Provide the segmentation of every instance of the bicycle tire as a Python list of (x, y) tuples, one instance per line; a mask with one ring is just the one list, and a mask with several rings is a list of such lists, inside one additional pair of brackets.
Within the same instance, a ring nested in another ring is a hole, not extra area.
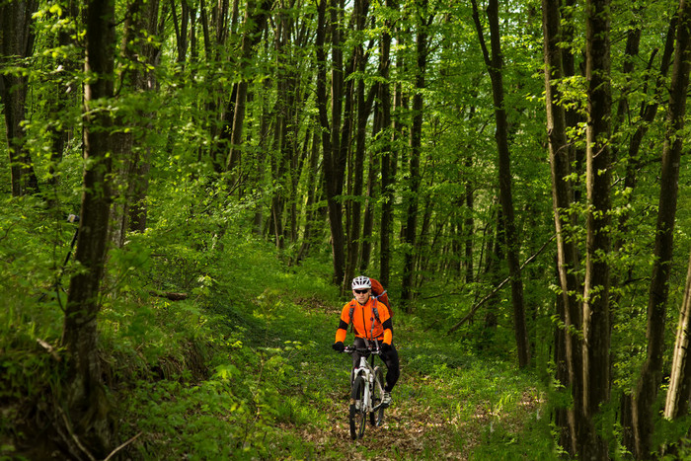
[(354, 379), (351, 391), (351, 402), (349, 412), (349, 419), (350, 433), (353, 440), (361, 438), (364, 434), (366, 418), (366, 412), (364, 409), (365, 406), (363, 401), (366, 383), (364, 377), (359, 376)]
[(381, 367), (377, 366), (374, 370), (374, 383), (372, 395), (372, 406), (375, 410), (370, 412), (370, 422), (373, 427), (378, 427), (382, 425), (384, 417), (384, 407), (380, 406), (384, 395), (384, 375)]

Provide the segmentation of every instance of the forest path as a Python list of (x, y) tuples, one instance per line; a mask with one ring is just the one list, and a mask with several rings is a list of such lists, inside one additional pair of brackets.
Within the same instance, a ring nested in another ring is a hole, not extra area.
[(320, 459), (363, 459), (392, 460), (445, 459), (464, 460), (468, 459), (468, 450), (459, 450), (457, 434), (459, 429), (464, 424), (449, 419), (432, 406), (427, 405), (421, 396), (409, 395), (408, 389), (423, 385), (411, 376), (403, 376), (398, 391), (393, 391), (394, 405), (385, 411), (384, 422), (381, 427), (375, 428), (368, 422), (363, 438), (358, 440), (352, 440), (350, 436), (348, 418), (349, 393), (345, 386), (332, 394), (333, 402), (327, 409), (328, 428), (306, 428), (301, 433), (301, 438), (315, 447)]
[[(426, 375), (410, 365), (413, 353), (417, 354), (420, 343), (414, 326), (394, 321), (394, 336), (401, 359), (401, 376), (392, 394), (394, 401), (392, 406), (385, 411), (383, 426), (376, 428), (370, 425), (368, 419), (363, 439), (353, 441), (350, 436), (348, 417), (350, 393), (347, 379), (351, 357), (333, 352), (330, 347), (341, 310), (334, 306), (317, 306), (306, 303), (302, 307), (308, 312), (306, 322), (314, 323), (315, 317), (320, 317), (319, 348), (329, 349), (321, 359), (330, 363), (326, 370), (322, 367), (310, 369), (309, 374), (328, 373), (332, 388), (327, 390), (325, 399), (317, 405), (327, 424), (286, 424), (282, 429), (296, 435), (317, 453), (316, 459), (393, 460), (448, 459), (467, 460), (473, 447), (480, 443), (483, 432), (494, 417), (489, 410), (464, 399), (458, 385), (458, 380)], [(435, 338), (433, 344), (425, 344), (429, 351), (439, 352), (444, 350), (445, 338)], [(443, 368), (443, 363), (434, 363), (434, 359), (425, 359), (430, 368)], [(346, 343), (352, 342), (352, 333), (348, 332)]]

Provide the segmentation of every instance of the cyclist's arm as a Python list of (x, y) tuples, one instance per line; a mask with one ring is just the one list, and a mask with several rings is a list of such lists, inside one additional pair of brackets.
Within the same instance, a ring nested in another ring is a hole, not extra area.
[(347, 304), (343, 310), (341, 316), (335, 338), (335, 342), (345, 342), (348, 327), (349, 323), (349, 308)]
[(392, 344), (392, 340), (393, 332), (392, 322), (391, 318), (387, 318), (382, 324), (382, 325), (384, 332), (384, 337), (383, 342), (390, 345)]

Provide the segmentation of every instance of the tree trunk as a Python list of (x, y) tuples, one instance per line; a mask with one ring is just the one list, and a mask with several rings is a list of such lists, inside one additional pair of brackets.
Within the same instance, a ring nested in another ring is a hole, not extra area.
[(416, 92), (413, 97), (412, 118), (410, 134), (409, 186), (407, 203), (406, 218), (403, 234), (404, 257), (402, 275), (401, 301), (406, 311), (410, 312), (414, 289), (414, 279), (415, 253), (418, 213), (418, 195), (421, 182), (420, 162), (421, 152), (424, 102), (422, 91), (425, 87), (425, 77), (428, 55), (428, 33), (427, 29), (433, 18), (426, 19), (423, 15), (427, 14), (428, 0), (422, 0), (418, 6), (419, 10), (418, 17), (416, 40), (416, 51), (417, 65), (415, 81)]
[(318, 130), (315, 128), (312, 136), (311, 150), (307, 182), (308, 186), (308, 192), (307, 201), (305, 207), (305, 222), (303, 236), (303, 240), (300, 246), (300, 249), (296, 257), (296, 263), (298, 263), (306, 257), (312, 244), (313, 234), (316, 215), (316, 197), (318, 190), (321, 190), (319, 178), (320, 174), (318, 165), (319, 155), (319, 141)]
[(97, 316), (100, 309), (100, 287), (103, 276), (107, 249), (111, 195), (110, 176), (115, 139), (112, 134), (114, 128), (112, 116), (108, 111), (96, 110), (114, 96), (113, 79), (115, 44), (114, 1), (91, 1), (87, 6), (86, 21), (86, 60), (85, 71), (90, 77), (85, 87), (84, 102), (84, 155), (87, 160), (84, 176), (84, 192), (82, 198), (80, 226), (75, 259), (83, 269), (71, 278), (65, 314), (63, 342), (70, 356), (67, 390), (67, 402), (70, 415), (69, 420), (74, 422), (73, 431), (97, 459), (106, 456), (111, 445), (113, 432), (108, 417), (108, 405), (101, 378), (101, 366), (98, 348)]
[[(57, 60), (58, 68), (62, 65), (63, 71), (56, 74), (55, 91), (55, 99), (50, 120), (50, 137), (52, 142), (50, 163), (48, 167), (48, 176), (47, 183), (50, 188), (57, 188), (59, 181), (58, 166), (62, 160), (64, 152), (71, 138), (75, 136), (76, 123), (75, 119), (69, 123), (65, 123), (65, 117), (70, 106), (75, 107), (79, 104), (77, 84), (67, 76), (72, 75), (78, 71), (79, 67), (83, 65), (83, 55), (78, 58), (62, 57)], [(66, 9), (55, 13), (56, 17), (62, 20), (78, 21), (79, 12), (76, 4), (72, 2)], [(67, 47), (77, 44), (70, 33), (64, 29), (60, 29), (57, 33), (57, 42), (60, 47)], [(57, 200), (52, 194), (48, 200), (49, 206), (59, 213)]]
[[(391, 241), (393, 222), (393, 186), (394, 176), (392, 172), (393, 143), (389, 142), (383, 143), (390, 139), (389, 131), (392, 127), (391, 108), (391, 94), (389, 80), (390, 69), (391, 65), (390, 52), (392, 37), (389, 32), (392, 27), (392, 20), (386, 19), (382, 34), (380, 45), (380, 52), (379, 73), (382, 79), (379, 85), (379, 93), (380, 123), (381, 129), (380, 134), (383, 145), (381, 152), (381, 184), (382, 204), (380, 226), (380, 269), (379, 280), (385, 286), (389, 286), (390, 280), (391, 246)], [(394, 8), (398, 5), (392, 0), (386, 0), (387, 7)]]
[(514, 325), (519, 367), (523, 368), (528, 365), (530, 357), (526, 324), (523, 291), (523, 285), (520, 272), (520, 241), (516, 232), (511, 184), (510, 154), (508, 140), (508, 123), (504, 100), (503, 75), (503, 58), (501, 49), (497, 0), (490, 0), (487, 10), (490, 30), (491, 50), (491, 56), (486, 47), (480, 22), (477, 6), (477, 1), (473, 0), (473, 15), (480, 40), (484, 58), (492, 81), (492, 88), (495, 111), (496, 133), (495, 138), (497, 145), (499, 157), (499, 172), (500, 200), (504, 217), (507, 248), (506, 254), (511, 282)]
[(342, 72), (342, 55), (340, 49), (340, 26), (337, 19), (337, 12), (332, 12), (332, 46), (333, 50), (332, 89), (331, 101), (332, 105), (332, 119), (330, 124), (326, 107), (328, 100), (326, 89), (326, 62), (325, 41), (327, 29), (326, 18), (327, 0), (320, 0), (318, 11), (318, 23), (316, 43), (317, 69), (317, 103), (319, 114), (319, 119), (322, 130), (322, 138), (324, 162), (324, 178), (330, 226), (334, 273), (333, 282), (341, 287), (345, 272), (345, 238), (342, 220), (342, 207), (337, 198), (342, 193), (344, 173), (344, 165), (340, 157), (339, 127), (341, 122)]
[[(39, 192), (38, 182), (30, 154), (26, 146), (24, 126), (28, 76), (5, 73), (0, 73), (0, 101), (4, 106), (7, 146), (10, 162), (12, 195), (15, 197)], [(0, 7), (0, 24), (2, 28), (0, 35), (0, 65), (6, 65), (10, 63), (10, 56), (20, 59), (29, 57), (33, 54), (34, 34), (31, 25), (32, 16), (38, 8), (38, 2), (34, 0), (4, 2)]]
[[(355, 92), (355, 98), (357, 112), (353, 111), (349, 119), (356, 118), (356, 145), (354, 159), (354, 167), (352, 171), (352, 190), (350, 194), (355, 199), (350, 201), (348, 226), (348, 242), (346, 270), (344, 291), (348, 291), (350, 278), (354, 277), (355, 270), (359, 267), (359, 258), (361, 254), (361, 248), (363, 203), (361, 199), (363, 195), (364, 185), (366, 125), (369, 112), (366, 102), (364, 79), (360, 78), (357, 84), (351, 79), (349, 88)], [(363, 31), (368, 13), (369, 1), (365, 0), (356, 0), (354, 5), (353, 20), (357, 31)], [(353, 69), (364, 76), (366, 66), (366, 58), (362, 41), (355, 45), (353, 52)], [(348, 143), (347, 139), (342, 142)]]
[(466, 178), (464, 182), (465, 194), (465, 220), (463, 226), (463, 233), (465, 240), (464, 244), (465, 248), (465, 277), (466, 283), (470, 284), (474, 282), (474, 263), (473, 238), (475, 231), (475, 227), (473, 215), (474, 211), (474, 185), (471, 179), (470, 171), (473, 165), (473, 159), (472, 155), (468, 155), (465, 160)]
[[(250, 61), (253, 50), (259, 41), (266, 25), (273, 0), (265, 0), (259, 5), (255, 5), (254, 0), (248, 3), (239, 61), (239, 68), (245, 69)], [(231, 145), (226, 170), (231, 171), (241, 162), (241, 149), (246, 106), (248, 82), (244, 76), (242, 80), (238, 83), (234, 109), (234, 116), (232, 124), (231, 137), (230, 141)]]
[(691, 345), (691, 259), (690, 257), (688, 267), (684, 297), (679, 319), (674, 349), (671, 373), (664, 412), (665, 418), (672, 420), (688, 414), (689, 406), (689, 401), (688, 397), (691, 392), (691, 367), (689, 361), (688, 351)]
[(691, 53), (689, 49), (691, 21), (691, 2), (680, 0), (680, 13), (671, 83), (669, 105), (666, 122), (666, 133), (662, 156), (662, 165), (660, 177), (660, 191), (652, 276), (649, 294), (647, 331), (648, 345), (646, 361), (643, 366), (634, 401), (633, 421), (636, 444), (636, 456), (640, 459), (648, 459), (651, 452), (657, 448), (650, 445), (654, 426), (653, 420), (657, 410), (654, 405), (662, 377), (666, 307), (669, 291), (668, 287), (673, 250), (673, 236), (677, 206), (680, 160), (684, 137), (679, 135), (684, 129), (684, 118), (686, 110), (686, 92), (688, 87)]
[[(117, 247), (122, 247), (128, 230), (143, 232), (146, 228), (147, 216), (146, 199), (148, 192), (150, 161), (150, 149), (138, 147), (145, 144), (147, 132), (153, 129), (151, 124), (144, 121), (153, 119), (153, 114), (137, 109), (134, 114), (120, 115), (115, 124), (125, 126), (123, 118), (136, 120), (128, 129), (120, 130), (116, 133), (114, 175), (113, 205), (111, 209), (111, 239)], [(120, 92), (125, 92), (146, 99), (157, 90), (154, 73), (149, 69), (158, 65), (159, 47), (151, 44), (145, 37), (158, 35), (163, 24), (158, 22), (159, 4), (158, 0), (134, 0), (129, 5), (121, 46), (121, 54), (128, 64), (122, 72)], [(147, 106), (144, 101), (139, 107)]]
[(573, 195), (571, 183), (568, 179), (570, 172), (571, 148), (567, 138), (566, 112), (558, 102), (561, 97), (558, 87), (558, 81), (564, 76), (562, 56), (562, 48), (558, 45), (562, 38), (560, 28), (559, 0), (542, 0), (543, 19), (547, 126), (551, 170), (553, 211), (557, 240), (557, 258), (558, 278), (561, 290), (559, 305), (561, 309), (564, 326), (557, 339), (556, 349), (562, 351), (567, 373), (561, 373), (561, 383), (566, 389), (570, 387), (574, 400), (573, 408), (565, 410), (567, 416), (561, 420), (562, 436), (563, 444), (572, 456), (576, 456), (577, 446), (577, 424), (582, 418), (582, 405), (581, 400), (582, 384), (580, 379), (581, 361), (581, 347), (578, 337), (572, 333), (581, 329), (580, 305), (575, 294), (581, 289), (580, 282), (577, 277), (579, 263), (577, 250), (574, 240), (565, 234), (565, 229), (573, 223), (568, 214)]
[(595, 427), (595, 419), (601, 405), (609, 400), (610, 378), (609, 348), (610, 344), (610, 308), (609, 299), (610, 269), (604, 255), (609, 255), (611, 248), (610, 226), (611, 222), (611, 168), (610, 127), (611, 113), (609, 16), (610, 12), (609, 0), (589, 0), (587, 7), (586, 68), (588, 107), (587, 144), (587, 195), (589, 210), (587, 216), (587, 245), (583, 313), (583, 411), (587, 422), (580, 428), (579, 441), (579, 454), (582, 459), (608, 459), (608, 446), (601, 433), (611, 431), (611, 427)]
[(177, 52), (176, 61), (180, 66), (180, 70), (184, 69), (187, 57), (188, 41), (188, 36), (187, 31), (189, 23), (189, 7), (186, 0), (181, 0), (181, 16), (179, 20), (175, 3), (175, 0), (172, 0), (172, 14), (176, 39)]

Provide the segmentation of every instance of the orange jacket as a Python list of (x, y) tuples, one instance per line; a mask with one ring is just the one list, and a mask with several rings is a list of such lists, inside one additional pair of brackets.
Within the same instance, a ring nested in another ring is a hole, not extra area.
[[(350, 308), (354, 305), (354, 310), (352, 318), (356, 337), (364, 338), (368, 340), (374, 340), (375, 338), (389, 345), (392, 343), (392, 322), (387, 307), (373, 298), (370, 297), (363, 307), (354, 299), (343, 307), (338, 328), (336, 334), (335, 342), (344, 342), (347, 334), (347, 328), (350, 322)], [(376, 304), (380, 320), (376, 320), (372, 310)]]

